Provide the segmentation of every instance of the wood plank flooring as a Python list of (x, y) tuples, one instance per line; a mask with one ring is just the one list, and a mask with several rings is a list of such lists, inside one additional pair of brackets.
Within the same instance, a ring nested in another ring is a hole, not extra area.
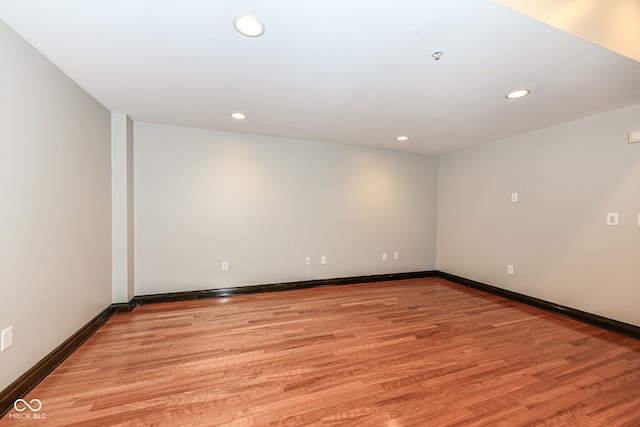
[(314, 425), (367, 426), (640, 426), (640, 341), (625, 337), (436, 278), (430, 278), (184, 302), (143, 305), (130, 314), (116, 315), (24, 399), (41, 399), (46, 419), (13, 419), (14, 409), (0, 421), (0, 426), (293, 426)]

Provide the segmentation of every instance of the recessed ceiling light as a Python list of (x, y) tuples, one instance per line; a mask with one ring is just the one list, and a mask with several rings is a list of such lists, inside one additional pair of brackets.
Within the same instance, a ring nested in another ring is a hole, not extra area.
[(515, 99), (524, 97), (530, 94), (530, 90), (522, 89), (518, 90), (516, 90), (509, 93), (505, 96), (508, 99)]
[(399, 136), (395, 139), (397, 139), (397, 141), (406, 141), (410, 138), (407, 136)]
[(235, 119), (242, 120), (246, 119), (246, 115), (242, 113), (232, 113), (231, 116), (232, 117)]
[(234, 28), (240, 33), (248, 37), (259, 37), (264, 33), (265, 29), (264, 25), (256, 18), (252, 16), (247, 15), (243, 15), (238, 17), (234, 20)]

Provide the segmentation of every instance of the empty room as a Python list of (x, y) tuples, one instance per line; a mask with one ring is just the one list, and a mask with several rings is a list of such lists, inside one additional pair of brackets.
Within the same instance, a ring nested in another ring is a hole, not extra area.
[(640, 426), (640, 5), (639, 1), (411, 0), (261, 0), (0, 0), (0, 426), (573, 426)]

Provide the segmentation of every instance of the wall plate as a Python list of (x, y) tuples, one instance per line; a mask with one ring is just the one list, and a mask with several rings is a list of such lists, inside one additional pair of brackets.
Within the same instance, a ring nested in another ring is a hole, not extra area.
[(0, 340), (0, 351), (4, 351), (12, 345), (12, 327), (9, 327), (3, 330), (2, 329)]
[(640, 130), (629, 131), (629, 144), (633, 143), (640, 142)]

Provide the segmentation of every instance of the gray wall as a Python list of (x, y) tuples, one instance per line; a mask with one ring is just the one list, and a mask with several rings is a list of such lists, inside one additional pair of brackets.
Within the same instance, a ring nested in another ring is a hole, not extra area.
[[(425, 155), (159, 125), (136, 122), (134, 131), (136, 295), (310, 279), (435, 269), (437, 170), (437, 158)], [(221, 261), (229, 261), (230, 271), (221, 271)], [(304, 264), (305, 256), (313, 258), (310, 267)], [(385, 263), (381, 258), (383, 251), (391, 256)], [(322, 255), (327, 256), (327, 265), (319, 264)], [(399, 253), (399, 261), (392, 260), (394, 251)]]
[[(627, 144), (628, 131), (640, 128), (640, 105), (622, 109), (442, 156), (439, 161), (438, 236), (437, 266), (439, 270), (640, 326), (640, 227), (637, 222), (640, 211), (640, 143)], [(606, 225), (607, 212), (619, 212), (621, 225), (615, 227)], [(510, 202), (511, 192), (518, 192), (520, 202)], [(507, 275), (507, 264), (514, 265), (514, 275)]]
[(94, 317), (111, 303), (110, 211), (110, 113), (0, 21), (0, 172), (0, 330), (13, 325), (13, 346), (0, 353), (0, 389), (4, 388)]
[(112, 211), (112, 303), (124, 303), (129, 301), (135, 296), (134, 275), (134, 209), (133, 186), (133, 120), (125, 114), (117, 113), (111, 113), (111, 171)]

